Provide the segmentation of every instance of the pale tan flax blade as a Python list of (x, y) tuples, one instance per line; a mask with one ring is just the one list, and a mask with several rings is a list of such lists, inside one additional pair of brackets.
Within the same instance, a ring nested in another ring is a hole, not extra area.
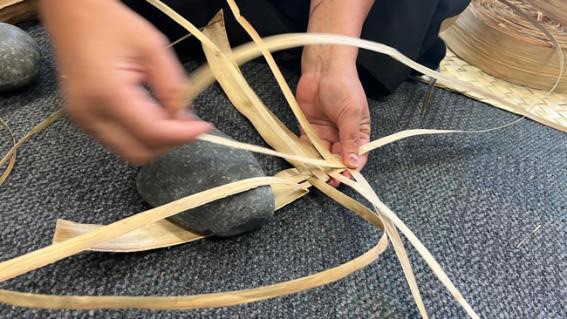
[(296, 152), (295, 142), (292, 138), (290, 132), (283, 129), (283, 124), (275, 119), (249, 85), (240, 72), (238, 74), (226, 72), (226, 69), (231, 67), (238, 68), (233, 62), (231, 58), (230, 48), (226, 34), (224, 32), (222, 11), (216, 15), (203, 32), (225, 55), (228, 59), (223, 58), (205, 45), (202, 46), (210, 66), (216, 78), (231, 102), (238, 111), (249, 119), (262, 137), (269, 145), (276, 149), (290, 153)]
[[(276, 150), (282, 152), (316, 158), (320, 157), (315, 149), (301, 140), (284, 125), (263, 103), (250, 87), (238, 68), (238, 66), (233, 59), (232, 54), (224, 26), (222, 11), (219, 11), (203, 31), (206, 36), (224, 53), (227, 58), (223, 58), (205, 45), (203, 47), (209, 65), (217, 80), (232, 103), (242, 114), (248, 118), (265, 141)], [(300, 162), (290, 161), (291, 164), (303, 171), (307, 171), (307, 166)], [(226, 68), (235, 68), (239, 72), (226, 72)], [(318, 173), (321, 179), (326, 175)]]
[(310, 178), (309, 181), (312, 185), (329, 197), (342, 205), (346, 208), (353, 212), (357, 215), (373, 225), (380, 229), (384, 229), (384, 226), (380, 216), (376, 214), (368, 208), (359, 202), (326, 183), (316, 178)]
[(419, 291), (408, 257), (400, 237), (396, 229), (388, 219), (387, 223), (383, 218), (366, 207), (348, 196), (327, 184), (315, 178), (312, 178), (308, 180), (318, 189), (328, 196), (379, 228), (383, 229), (385, 222), (387, 232), (391, 239), (394, 247), (404, 271), (413, 296), (419, 309), (420, 313), (423, 318), (428, 318), (428, 316)]
[[(380, 213), (378, 209), (374, 206), (376, 213), (381, 216), (387, 233), (391, 240), (395, 251), (401, 265), (415, 302), (423, 319), (429, 318), (419, 290), (416, 279), (404, 245), (395, 226), (390, 219)], [(361, 173), (357, 171), (350, 170), (352, 176), (357, 180), (359, 185), (373, 194), (377, 201), (378, 197)]]
[(272, 72), (291, 109), (299, 122), (304, 131), (313, 145), (321, 155), (325, 160), (333, 161), (337, 159), (323, 144), (321, 140), (306, 118), (281, 72), (269, 50), (265, 46), (261, 37), (245, 18), (241, 16), (239, 8), (233, 0), (228, 0), (227, 2), (237, 21), (244, 29), (261, 51), (261, 52)]
[(202, 308), (224, 307), (253, 302), (291, 294), (318, 287), (337, 281), (365, 267), (377, 259), (387, 247), (387, 238), (384, 234), (375, 246), (362, 255), (344, 264), (304, 277), (272, 285), (249, 289), (233, 291), (187, 296), (153, 297), (113, 296), (61, 296), (37, 294), (0, 290), (0, 303), (23, 307), (50, 309), (120, 309), (128, 308), (174, 310)]
[(308, 164), (316, 166), (331, 168), (344, 168), (343, 164), (337, 161), (330, 162), (326, 160), (309, 158), (301, 156), (290, 154), (286, 154), (262, 147), (250, 144), (239, 142), (219, 136), (208, 134), (203, 134), (197, 138), (202, 141), (205, 141), (225, 146), (249, 151), (264, 154), (283, 158), (295, 161), (299, 161), (305, 164)]
[(36, 134), (44, 130), (45, 129), (64, 115), (63, 109), (60, 109), (49, 116), (38, 124), (22, 137), (4, 156), (0, 161), (0, 166), (4, 164), (17, 150), (19, 148)]
[[(0, 186), (3, 185), (3, 184), (11, 173), (15, 165), (16, 159), (16, 153), (14, 150), (10, 156), (9, 162), (4, 171), (0, 177)], [(0, 125), (4, 127), (8, 132), (12, 141), (13, 146), (14, 148), (16, 144), (16, 140), (12, 130), (8, 124), (1, 118), (0, 119)], [(0, 163), (0, 169), (2, 165)]]
[(301, 188), (293, 187), (286, 185), (280, 184), (272, 185), (272, 191), (274, 195), (276, 211), (280, 209), (309, 193), (308, 189), (312, 185), (306, 181), (310, 176), (300, 173), (296, 168), (292, 168), (281, 171), (275, 175), (276, 177), (288, 180), (301, 186)]
[[(138, 228), (117, 238), (94, 245), (88, 249), (92, 251), (113, 252), (133, 252), (149, 250), (167, 247), (187, 243), (204, 238), (205, 237), (191, 232), (184, 228), (166, 220), (161, 220), (142, 227)], [(87, 224), (81, 224), (61, 219), (58, 218), (53, 239), (54, 244), (73, 238), (103, 227), (103, 225)]]
[(423, 129), (414, 129), (412, 130), (407, 130), (395, 133), (382, 138), (377, 139), (373, 141), (361, 146), (359, 150), (359, 154), (361, 155), (394, 142), (407, 138), (415, 136), (437, 134), (462, 133), (469, 131), (447, 130)]
[(88, 249), (99, 243), (116, 238), (136, 229), (171, 216), (177, 213), (238, 193), (261, 186), (279, 183), (295, 185), (288, 181), (273, 177), (258, 177), (239, 181), (210, 189), (206, 191), (191, 195), (156, 208), (145, 211), (71, 239), (45, 247), (7, 261), (0, 263), (0, 282), (4, 281), (52, 263)]
[(39, 0), (0, 0), (0, 22), (14, 24), (35, 18), (38, 14), (39, 8)]
[[(189, 296), (150, 297), (112, 296), (55, 296), (25, 293), (0, 290), (0, 302), (23, 307), (28, 307), (52, 309), (138, 308), (151, 309), (189, 309), (211, 307), (222, 307), (251, 302), (277, 297), (321, 286), (341, 279), (373, 262), (387, 247), (387, 237), (383, 235), (375, 246), (361, 256), (339, 266), (312, 275), (282, 283), (257, 288), (228, 292)], [(378, 216), (373, 214), (367, 209), (360, 209), (361, 205), (351, 199), (351, 203), (355, 203), (357, 215), (358, 214), (380, 228), (381, 222)], [(319, 188), (341, 193), (318, 179), (312, 178)], [(297, 175), (292, 170), (282, 171), (282, 176), (288, 175), (299, 181), (305, 176)], [(349, 197), (342, 194), (343, 198)]]
[[(162, 248), (187, 243), (204, 238), (204, 237), (166, 220), (161, 220), (134, 230), (116, 238), (98, 244), (88, 249), (95, 251), (118, 252), (131, 252), (148, 250)], [(271, 185), (272, 190), (275, 200), (276, 211), (308, 193), (307, 188), (311, 185), (304, 181), (310, 176), (301, 174), (295, 169), (288, 169), (276, 174), (276, 177), (288, 180), (294, 184), (299, 184), (300, 188), (295, 185), (279, 184), (275, 184)], [(53, 243), (61, 242), (81, 235), (97, 228), (103, 227), (103, 225), (82, 224), (59, 219), (56, 225), (53, 238)]]
[[(358, 183), (352, 181), (349, 182), (339, 174), (332, 176), (335, 178), (351, 187), (357, 191), (375, 206), (381, 214), (391, 220), (395, 226), (399, 228), (404, 235), (410, 242), (427, 263), (433, 272), (441, 282), (449, 291), (455, 300), (460, 304), (470, 317), (475, 318), (479, 318), (479, 317), (445, 273), (439, 264), (423, 244), (404, 222), (400, 220), (397, 216), (389, 207), (385, 205), (371, 188), (362, 186)], [(368, 184), (362, 175), (355, 171), (351, 171), (352, 176), (359, 180), (363, 180), (366, 186)]]
[[(450, 84), (454, 87), (460, 90), (467, 90), (478, 93), (495, 100), (515, 110), (518, 108), (513, 104), (484, 89), (475, 87), (468, 83), (447, 76), (421, 65), (406, 57), (394, 49), (385, 45), (366, 40), (339, 35), (331, 34), (307, 33), (293, 33), (270, 36), (263, 39), (263, 43), (266, 48), (272, 52), (296, 47), (305, 45), (322, 44), (339, 44), (352, 46), (388, 55), (409, 67), (415, 70), (438, 80), (441, 84), (446, 85)], [(192, 85), (188, 93), (188, 97), (192, 99), (200, 92), (214, 81), (214, 77), (212, 74), (208, 65), (204, 65), (193, 72), (190, 78)], [(233, 50), (233, 56), (238, 65), (245, 63), (259, 56), (261, 53), (260, 49), (254, 44), (249, 43), (239, 46)]]
[(421, 315), (423, 319), (429, 318), (418, 287), (412, 267), (405, 248), (403, 243), (396, 228), (390, 220), (384, 217), (383, 219), (388, 236), (389, 236), (397, 256), (399, 260), (413, 297), (416, 304)]

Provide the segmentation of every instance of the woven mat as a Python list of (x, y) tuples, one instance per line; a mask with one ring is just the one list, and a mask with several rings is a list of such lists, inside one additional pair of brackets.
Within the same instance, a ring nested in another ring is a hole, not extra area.
[[(567, 93), (562, 93), (552, 94), (533, 106), (532, 105), (536, 98), (543, 96), (546, 92), (513, 84), (496, 78), (471, 65), (457, 57), (452, 51), (447, 50), (447, 54), (440, 66), (441, 73), (453, 77), (489, 91), (498, 96), (520, 107), (525, 113), (521, 114), (533, 120), (562, 131), (567, 132)], [(448, 89), (453, 90), (480, 101), (511, 112), (518, 113), (492, 99), (488, 99), (476, 93), (472, 92), (457, 90), (451, 87), (442, 86)]]

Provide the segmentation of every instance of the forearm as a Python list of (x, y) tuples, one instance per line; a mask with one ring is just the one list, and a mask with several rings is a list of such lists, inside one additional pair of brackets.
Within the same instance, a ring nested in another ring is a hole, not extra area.
[[(311, 0), (310, 13), (308, 28), (308, 32), (340, 34), (355, 37), (360, 37), (362, 28), (366, 18), (375, 0)], [(316, 67), (323, 70), (336, 69), (341, 70), (347, 68), (351, 69), (355, 65), (358, 52), (357, 48), (339, 45), (319, 45), (306, 47), (303, 54), (302, 65), (303, 70), (311, 70)]]

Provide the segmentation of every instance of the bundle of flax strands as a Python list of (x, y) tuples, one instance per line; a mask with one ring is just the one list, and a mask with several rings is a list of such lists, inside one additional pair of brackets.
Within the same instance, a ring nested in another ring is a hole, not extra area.
[[(294, 166), (271, 177), (251, 178), (213, 188), (131, 216), (108, 225), (83, 225), (65, 221), (59, 221), (52, 245), (0, 263), (0, 283), (81, 252), (89, 250), (123, 252), (146, 250), (186, 243), (202, 238), (168, 222), (167, 217), (252, 188), (268, 185), (272, 187), (278, 208), (304, 196), (312, 186), (384, 232), (373, 248), (350, 261), (332, 268), (300, 278), (256, 288), (186, 296), (61, 296), (0, 290), (0, 302), (17, 306), (54, 309), (136, 308), (153, 309), (190, 309), (208, 307), (223, 307), (268, 299), (309, 289), (337, 281), (377, 260), (391, 242), (406, 277), (410, 290), (423, 319), (428, 317), (401, 235), (406, 237), (441, 282), (471, 318), (479, 317), (455, 286), (431, 253), (397, 215), (385, 205), (359, 172), (346, 168), (338, 158), (327, 150), (305, 117), (270, 52), (299, 46), (317, 44), (340, 44), (358, 47), (387, 55), (424, 74), (436, 79), (439, 83), (487, 96), (512, 109), (515, 105), (488, 92), (424, 67), (385, 45), (350, 37), (325, 34), (283, 34), (262, 39), (240, 13), (234, 0), (228, 0), (234, 15), (254, 42), (233, 49), (229, 46), (221, 12), (201, 31), (159, 0), (147, 0), (185, 28), (202, 43), (208, 62), (190, 75), (192, 86), (187, 93), (189, 101), (215, 81), (218, 81), (234, 106), (253, 124), (263, 138), (274, 150), (229, 140), (219, 136), (203, 135), (199, 139), (209, 142), (284, 158)], [(308, 145), (287, 128), (262, 102), (243, 77), (238, 66), (259, 56), (263, 56), (273, 73), (294, 115), (312, 143)], [(359, 153), (363, 154), (388, 144), (417, 135), (465, 133), (480, 133), (472, 131), (418, 129), (399, 132), (376, 140), (360, 147)], [(39, 132), (62, 115), (62, 111), (58, 111), (37, 126), (20, 140), (0, 161), (0, 166), (13, 161), (17, 149), (32, 135)], [(353, 189), (367, 200), (368, 207), (327, 184), (327, 180), (332, 177)], [(341, 173), (348, 170), (352, 178), (345, 177)]]
[(16, 23), (28, 20), (37, 17), (38, 9), (38, 0), (0, 0), (0, 22), (12, 23)]
[(531, 0), (531, 5), (540, 10), (548, 17), (553, 21), (555, 21), (563, 25), (563, 26), (567, 26), (567, 1), (563, 0)]
[[(495, 77), (516, 84), (547, 91), (556, 81), (560, 65), (553, 44), (543, 31), (515, 10), (497, 0), (473, 0), (471, 4), (453, 25), (444, 32), (443, 37), (449, 47), (456, 55), (470, 64)], [(534, 1), (532, 5), (516, 0), (509, 0), (516, 6), (553, 34), (562, 48), (567, 48), (567, 1), (561, 0), (554, 0), (548, 1), (542, 0)], [(567, 92), (567, 77), (563, 76), (557, 89), (558, 92)]]

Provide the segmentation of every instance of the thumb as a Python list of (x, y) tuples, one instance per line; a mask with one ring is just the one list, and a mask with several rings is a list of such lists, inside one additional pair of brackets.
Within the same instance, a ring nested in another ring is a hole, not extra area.
[(146, 50), (146, 61), (145, 65), (149, 83), (153, 89), (160, 103), (172, 116), (176, 117), (182, 110), (185, 106), (186, 102), (184, 98), (184, 93), (188, 86), (188, 81), (186, 77), (182, 66), (171, 49), (160, 45)]
[(360, 164), (358, 153), (360, 138), (360, 130), (361, 114), (359, 108), (350, 106), (346, 111), (341, 113), (341, 117), (337, 120), (337, 125), (339, 132), (339, 138), (341, 145), (341, 156), (345, 165), (351, 168), (357, 168)]

